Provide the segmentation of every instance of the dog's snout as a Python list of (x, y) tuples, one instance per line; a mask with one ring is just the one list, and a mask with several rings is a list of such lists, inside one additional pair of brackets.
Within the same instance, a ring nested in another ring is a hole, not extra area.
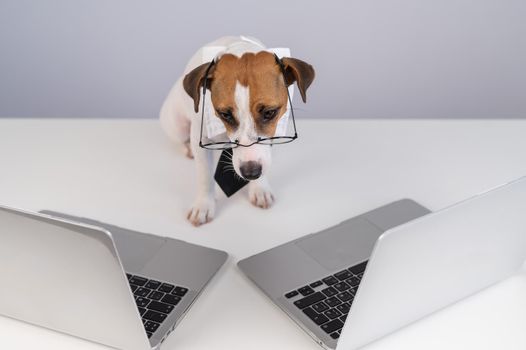
[(240, 166), (240, 171), (242, 176), (247, 179), (250, 180), (254, 180), (260, 177), (262, 172), (262, 168), (261, 164), (255, 161), (246, 161), (248, 162), (243, 162)]

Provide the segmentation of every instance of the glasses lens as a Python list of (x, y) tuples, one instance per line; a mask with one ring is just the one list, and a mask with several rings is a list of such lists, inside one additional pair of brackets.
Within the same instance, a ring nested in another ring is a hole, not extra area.
[(292, 137), (278, 137), (274, 138), (269, 138), (261, 139), (258, 143), (267, 145), (278, 144), (282, 144), (291, 142), (295, 139)]
[(226, 143), (215, 143), (205, 144), (204, 143), (203, 148), (213, 150), (221, 150), (233, 148), (237, 147), (237, 144), (232, 142), (228, 142)]

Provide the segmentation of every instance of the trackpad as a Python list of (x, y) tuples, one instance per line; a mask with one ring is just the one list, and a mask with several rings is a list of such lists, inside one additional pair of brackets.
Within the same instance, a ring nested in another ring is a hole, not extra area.
[(356, 263), (369, 258), (377, 238), (384, 232), (365, 219), (361, 218), (354, 218), (343, 222), (338, 225), (302, 239), (296, 243), (298, 246), (328, 270), (332, 270), (356, 264)]

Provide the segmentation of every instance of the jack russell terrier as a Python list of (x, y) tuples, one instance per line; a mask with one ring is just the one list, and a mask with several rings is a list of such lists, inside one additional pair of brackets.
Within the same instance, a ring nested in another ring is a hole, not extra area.
[(251, 203), (261, 208), (268, 208), (273, 205), (274, 199), (267, 177), (271, 161), (271, 146), (258, 141), (276, 136), (280, 121), (286, 120), (288, 101), (288, 89), (295, 81), (304, 103), (306, 100), (306, 91), (314, 79), (315, 73), (311, 65), (298, 59), (287, 57), (280, 59), (255, 38), (241, 37), (222, 37), (197, 51), (187, 65), (183, 76), (178, 79), (164, 102), (160, 112), (160, 118), (163, 128), (171, 139), (183, 145), (187, 157), (195, 159), (197, 174), (197, 196), (187, 216), (188, 220), (196, 227), (212, 220), (215, 212), (214, 159), (214, 151), (201, 146), (218, 142), (222, 145), (233, 145), (231, 152), (226, 157), (231, 164), (227, 170), (234, 171), (238, 179), (248, 182), (248, 192)]

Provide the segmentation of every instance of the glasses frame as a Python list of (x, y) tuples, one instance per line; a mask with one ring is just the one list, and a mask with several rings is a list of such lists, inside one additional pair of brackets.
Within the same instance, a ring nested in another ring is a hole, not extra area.
[[(216, 58), (214, 58), (207, 67), (204, 77), (202, 102), (201, 121), (200, 136), (199, 145), (201, 148), (213, 150), (221, 150), (235, 148), (240, 146), (243, 147), (249, 147), (255, 144), (265, 144), (264, 141), (271, 141), (268, 145), (283, 144), (289, 143), (298, 138), (293, 107), (288, 87), (285, 87), (287, 92), (288, 101), (290, 106), (290, 111), (292, 119), (294, 132), (293, 136), (258, 137), (257, 141), (255, 141), (249, 144), (240, 144), (238, 140), (221, 142), (212, 142), (204, 144), (202, 142), (204, 123), (205, 97), (207, 88), (208, 76), (210, 70), (216, 63)], [(284, 79), (285, 81), (285, 68), (283, 62), (275, 53), (274, 55), (276, 62), (279, 66)], [(280, 140), (285, 142), (272, 143), (272, 140)], [(218, 146), (217, 148), (211, 146)]]

